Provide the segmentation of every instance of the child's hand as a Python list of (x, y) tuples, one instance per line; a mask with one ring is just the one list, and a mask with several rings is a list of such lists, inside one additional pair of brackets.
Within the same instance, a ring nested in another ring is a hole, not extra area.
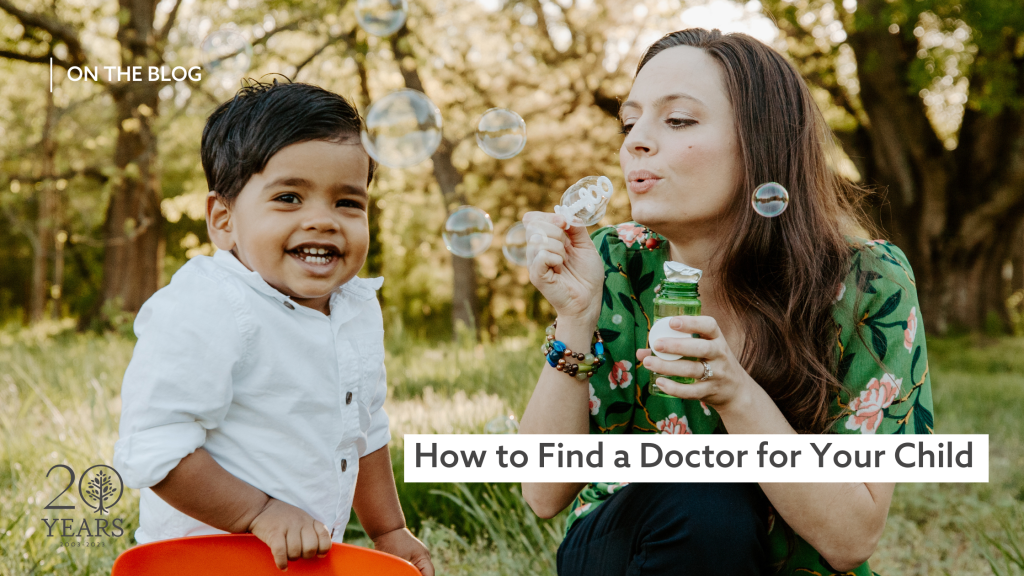
[(249, 531), (270, 547), (277, 567), (282, 570), (287, 570), (288, 561), (303, 558), (310, 559), (315, 555), (322, 556), (330, 550), (332, 544), (330, 535), (325, 525), (315, 520), (303, 510), (271, 497), (260, 513), (254, 518), (249, 527)]
[(417, 567), (423, 576), (434, 576), (434, 569), (430, 557), (430, 552), (420, 540), (418, 540), (406, 527), (382, 534), (373, 540), (375, 549), (407, 560)]

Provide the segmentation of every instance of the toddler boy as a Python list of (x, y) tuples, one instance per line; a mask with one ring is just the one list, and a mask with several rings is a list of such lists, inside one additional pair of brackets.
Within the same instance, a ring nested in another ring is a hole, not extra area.
[(202, 162), (210, 191), (207, 200), (207, 229), (217, 253), (193, 258), (141, 308), (134, 325), (138, 341), (123, 381), (120, 438), (115, 446), (114, 465), (129, 487), (141, 488), (139, 543), (204, 534), (252, 532), (269, 546), (279, 568), (286, 569), (287, 560), (327, 553), (332, 541), (341, 541), (353, 507), (376, 548), (412, 561), (426, 576), (434, 575), (428, 551), (407, 529), (396, 491), (388, 448), (388, 419), (382, 407), (386, 396), (382, 315), (375, 294), (383, 280), (356, 277), (366, 259), (369, 241), (367, 191), (375, 166), (359, 143), (360, 116), (344, 98), (313, 85), (273, 82), (247, 85), (210, 115), (202, 136)]

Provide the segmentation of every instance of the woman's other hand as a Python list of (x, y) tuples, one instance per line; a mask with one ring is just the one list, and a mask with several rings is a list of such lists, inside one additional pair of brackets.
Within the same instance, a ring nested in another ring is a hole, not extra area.
[[(742, 402), (751, 386), (757, 385), (734, 356), (715, 319), (709, 316), (679, 316), (671, 319), (670, 326), (675, 330), (686, 333), (697, 334), (701, 338), (662, 338), (650, 344), (658, 351), (682, 355), (682, 359), (669, 361), (656, 357), (650, 348), (637, 350), (637, 359), (645, 368), (662, 375), (694, 378), (698, 381), (691, 384), (683, 384), (659, 377), (656, 383), (665, 393), (684, 399), (699, 400), (721, 412)], [(707, 363), (712, 375), (705, 381), (700, 381), (706, 372), (701, 360)], [(699, 359), (696, 361), (686, 360), (687, 357)]]
[(599, 313), (604, 280), (604, 265), (585, 227), (579, 226), (567, 226), (564, 218), (559, 215), (541, 212), (528, 212), (523, 219), (527, 232), (527, 260), (531, 281), (555, 309), (559, 317), (596, 320)]

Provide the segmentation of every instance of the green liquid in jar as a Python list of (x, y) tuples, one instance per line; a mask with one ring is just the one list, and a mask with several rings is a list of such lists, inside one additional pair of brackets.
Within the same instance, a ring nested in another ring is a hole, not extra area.
[[(662, 284), (661, 292), (654, 298), (654, 323), (663, 318), (679, 316), (696, 316), (701, 315), (702, 306), (699, 296), (697, 282), (666, 282)], [(662, 377), (684, 384), (691, 384), (695, 382), (694, 378), (663, 375), (651, 371), (651, 377), (649, 385), (649, 391), (652, 396), (671, 398), (675, 397), (665, 393), (656, 384), (657, 378)], [(686, 360), (698, 361), (699, 359), (685, 357)], [(648, 346), (652, 346), (654, 342), (648, 342)]]

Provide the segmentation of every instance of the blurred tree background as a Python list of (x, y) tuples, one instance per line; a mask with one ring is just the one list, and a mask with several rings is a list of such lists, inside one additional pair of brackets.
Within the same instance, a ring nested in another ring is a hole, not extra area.
[[(694, 25), (715, 26), (722, 15), (786, 53), (805, 75), (838, 137), (836, 170), (876, 190), (866, 207), (882, 231), (906, 251), (915, 269), (926, 325), (931, 332), (1021, 330), (1024, 295), (1024, 10), (1018, 0), (767, 0), (738, 4), (725, 0), (638, 0), (631, 3), (608, 0), (436, 0), (410, 2), (407, 24), (389, 39), (367, 35), (356, 23), (354, 2), (279, 0), (0, 0), (0, 200), (0, 323), (71, 317), (83, 328), (121, 324), (190, 257), (212, 253), (203, 218), (206, 185), (198, 155), (204, 118), (232, 92), (208, 80), (133, 83), (70, 81), (65, 71), (72, 66), (193, 66), (202, 62), (198, 44), (212, 31), (232, 26), (254, 45), (252, 78), (275, 72), (351, 97), (363, 113), (374, 99), (403, 86), (423, 90), (444, 116), (444, 141), (432, 158), (408, 170), (382, 169), (371, 191), (372, 248), (365, 274), (386, 276), (382, 296), (388, 323), (421, 337), (451, 334), (453, 321), (474, 325), (484, 337), (514, 332), (551, 314), (523, 270), (504, 259), (499, 248), (506, 231), (529, 210), (550, 210), (566, 187), (586, 174), (607, 174), (619, 190), (603, 223), (627, 221), (629, 209), (618, 159), (618, 101), (626, 96), (640, 51), (666, 32)], [(496, 228), (493, 247), (472, 261), (451, 256), (439, 235), (447, 214), (463, 203), (491, 213)], [(491, 107), (511, 108), (527, 121), (528, 142), (523, 152), (511, 160), (494, 160), (477, 147), (474, 134), (479, 115)], [(50, 93), (50, 58), (55, 65)]]

